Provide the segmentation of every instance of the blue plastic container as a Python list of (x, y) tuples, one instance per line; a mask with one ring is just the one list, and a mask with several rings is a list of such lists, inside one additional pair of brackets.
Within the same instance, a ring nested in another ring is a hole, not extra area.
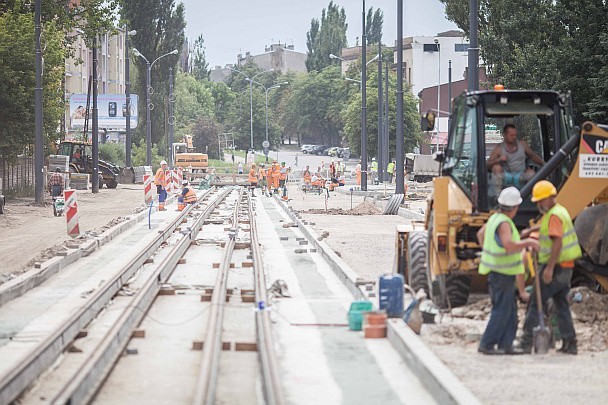
[(404, 277), (400, 274), (392, 274), (380, 276), (379, 283), (379, 309), (386, 311), (388, 317), (396, 318), (401, 317), (403, 312), (404, 292)]

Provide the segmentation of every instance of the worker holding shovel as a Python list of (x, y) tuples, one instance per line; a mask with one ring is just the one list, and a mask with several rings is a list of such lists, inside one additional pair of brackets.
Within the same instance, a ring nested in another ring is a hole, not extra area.
[[(540, 288), (541, 306), (545, 307), (548, 299), (553, 298), (557, 313), (558, 325), (562, 340), (562, 346), (558, 351), (569, 354), (577, 354), (577, 342), (569, 305), (568, 298), (575, 260), (581, 257), (582, 253), (571, 218), (566, 208), (556, 202), (557, 191), (553, 184), (543, 179), (534, 185), (532, 193), (532, 201), (535, 202), (540, 212), (544, 214), (540, 222), (539, 234), (540, 242), (540, 251), (538, 257), (538, 261), (541, 267), (538, 272), (542, 282), (537, 284)], [(532, 300), (529, 306), (524, 325), (524, 332), (522, 340), (522, 348), (530, 354), (533, 344), (533, 337), (534, 329), (539, 323), (538, 313), (543, 313), (536, 302)]]
[(533, 239), (520, 240), (519, 234), (512, 220), (516, 215), (522, 200), (518, 189), (514, 187), (503, 189), (498, 198), (499, 211), (493, 214), (479, 231), (477, 235), (478, 241), (483, 246), (479, 268), (479, 274), (488, 275), (488, 282), (492, 308), (489, 321), (478, 348), (478, 352), (491, 355), (506, 354), (523, 354), (523, 350), (513, 347), (513, 342), (517, 329), (517, 307), (515, 295), (516, 282), (520, 297), (524, 301), (529, 300), (529, 294), (525, 292), (524, 269), (521, 253), (522, 249), (529, 248), (535, 250), (539, 250), (539, 243)]

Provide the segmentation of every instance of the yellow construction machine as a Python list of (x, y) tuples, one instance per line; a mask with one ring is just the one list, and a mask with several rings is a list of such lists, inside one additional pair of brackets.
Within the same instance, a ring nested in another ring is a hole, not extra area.
[[(429, 197), (424, 224), (400, 227), (397, 240), (397, 268), (415, 290), (423, 288), (439, 306), (452, 307), (466, 304), (470, 291), (486, 288), (485, 278), (477, 273), (481, 249), (476, 238), (476, 233), (496, 208), (497, 195), (501, 188), (514, 185), (519, 188), (524, 200), (515, 219), (516, 226), (523, 228), (539, 218), (539, 212), (530, 200), (531, 189), (538, 180), (549, 179), (558, 189), (557, 201), (568, 209), (575, 222), (575, 226), (584, 254), (576, 263), (573, 285), (584, 284), (598, 291), (608, 291), (608, 126), (585, 122), (580, 129), (573, 124), (570, 95), (551, 91), (521, 90), (485, 90), (464, 93), (454, 100), (447, 147), (444, 153), (436, 155), (441, 164), (441, 176), (434, 179), (434, 193)], [(511, 185), (504, 179), (499, 186), (486, 164), (490, 152), (496, 145), (497, 132), (507, 124), (515, 124), (519, 135), (546, 164), (539, 166), (531, 162), (525, 163), (532, 176), (526, 183), (513, 175)]]
[(208, 155), (204, 153), (197, 153), (193, 143), (191, 135), (184, 135), (183, 142), (177, 143), (173, 143), (173, 148), (174, 166), (181, 167), (186, 171), (192, 173), (206, 173), (208, 166)]

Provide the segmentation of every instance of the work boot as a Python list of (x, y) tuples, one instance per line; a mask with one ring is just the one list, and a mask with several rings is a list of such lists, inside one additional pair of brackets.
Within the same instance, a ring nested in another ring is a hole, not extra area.
[(529, 336), (524, 335), (520, 343), (520, 347), (525, 354), (531, 354), (532, 352), (532, 337), (527, 337)]
[(575, 339), (568, 340), (564, 339), (563, 341), (562, 339), (562, 347), (557, 351), (562, 353), (567, 354), (577, 355), (578, 351), (577, 350), (577, 340)]

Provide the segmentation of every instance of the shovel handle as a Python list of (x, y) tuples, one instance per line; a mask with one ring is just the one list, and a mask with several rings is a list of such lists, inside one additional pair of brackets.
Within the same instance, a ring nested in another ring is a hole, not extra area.
[[(541, 275), (539, 271), (536, 271), (537, 267), (537, 262), (535, 259), (531, 269), (534, 269), (535, 273), (536, 273), (535, 278), (535, 292), (537, 304), (539, 320), (539, 324), (541, 328), (545, 328), (544, 316), (542, 304), (541, 292), (540, 290), (541, 286), (540, 279)], [(532, 259), (529, 253), (528, 254), (529, 266)]]

